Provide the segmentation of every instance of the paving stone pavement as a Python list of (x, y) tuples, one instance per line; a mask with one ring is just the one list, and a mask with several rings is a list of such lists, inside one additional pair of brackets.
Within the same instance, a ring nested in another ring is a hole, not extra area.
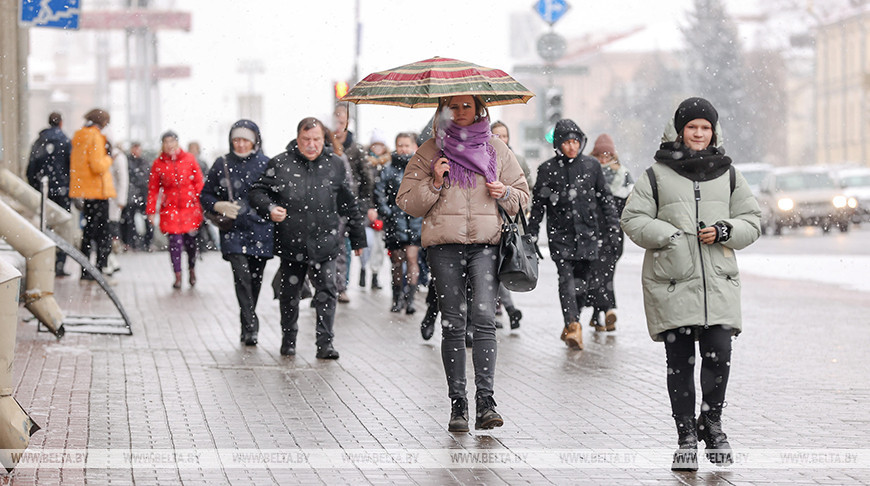
[[(297, 357), (280, 357), (279, 312), (269, 287), (264, 288), (258, 308), (261, 320), (260, 345), (248, 348), (239, 343), (238, 311), (229, 266), (216, 252), (207, 252), (197, 266), (198, 286), (174, 291), (167, 253), (124, 253), (114, 287), (133, 321), (133, 336), (69, 333), (60, 340), (40, 331), (22, 308), (14, 366), (15, 397), (43, 429), (33, 436), (29, 451), (88, 451), (87, 469), (68, 456), (66, 466), (25, 464), (0, 479), (0, 484), (447, 484), (825, 484), (870, 483), (870, 423), (866, 410), (870, 395), (867, 377), (870, 303), (866, 294), (808, 282), (791, 282), (743, 275), (745, 332), (736, 341), (724, 424), (736, 452), (752, 452), (731, 468), (716, 468), (703, 459), (698, 473), (672, 473), (669, 460), (676, 440), (666, 392), (664, 349), (649, 339), (643, 317), (638, 258), (628, 258), (617, 268), (618, 332), (599, 335), (585, 327), (585, 351), (569, 351), (562, 342), (553, 262), (544, 260), (539, 288), (513, 297), (525, 315), (519, 330), (500, 329), (495, 395), (505, 427), (454, 435), (446, 431), (449, 408), (438, 337), (426, 343), (419, 335), (420, 312), (412, 316), (389, 313), (389, 290), (359, 289), (352, 271), (351, 303), (338, 306), (335, 344), (342, 357), (336, 361), (315, 360), (313, 310), (303, 304)], [(69, 278), (57, 280), (57, 299), (69, 314), (110, 315), (115, 311), (96, 284)], [(759, 466), (751, 461), (768, 450), (781, 452), (768, 466)], [(855, 451), (858, 468), (849, 467), (833, 455)], [(267, 265), (267, 283), (278, 266), (276, 259)], [(100, 453), (114, 458), (108, 463), (95, 462)], [(809, 450), (817, 456), (783, 456)]]

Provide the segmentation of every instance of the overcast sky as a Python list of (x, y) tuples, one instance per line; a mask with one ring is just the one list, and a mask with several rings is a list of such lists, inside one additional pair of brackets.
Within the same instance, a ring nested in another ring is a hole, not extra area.
[[(192, 32), (160, 31), (159, 36), (159, 60), (162, 65), (186, 64), (192, 68), (192, 78), (161, 81), (163, 128), (176, 130), (184, 143), (194, 138), (202, 141), (209, 159), (227, 150), (226, 128), (238, 118), (237, 95), (248, 90), (248, 78), (237, 71), (241, 60), (261, 60), (266, 71), (254, 78), (253, 89), (265, 98), (263, 120), (256, 120), (262, 128), (267, 156), (277, 155), (294, 136), (296, 123), (305, 116), (330, 117), (332, 109), (332, 83), (337, 80), (349, 79), (352, 73), (355, 33), (353, 0), (313, 1), (168, 0), (152, 2), (155, 7), (192, 12)], [(359, 63), (360, 76), (435, 56), (451, 57), (509, 71), (513, 65), (509, 50), (511, 12), (532, 12), (535, 0), (360, 0), (362, 29)], [(609, 48), (634, 50), (679, 48), (682, 42), (679, 26), (686, 24), (686, 13), (692, 6), (692, 0), (570, 0), (571, 7), (554, 30), (569, 39), (615, 32), (637, 26), (647, 27), (644, 32)], [(429, 109), (361, 106), (358, 140), (368, 144), (373, 130), (378, 129), (388, 141), (401, 130), (418, 131), (433, 112)], [(726, 0), (730, 12), (752, 11), (757, 0)], [(122, 83), (113, 85), (113, 106), (123, 106), (124, 99)], [(126, 134), (124, 121), (113, 118), (113, 133)], [(47, 35), (42, 29), (30, 37), (38, 45)], [(47, 57), (30, 61), (32, 65), (51, 60)], [(93, 35), (83, 32), (52, 35)]]

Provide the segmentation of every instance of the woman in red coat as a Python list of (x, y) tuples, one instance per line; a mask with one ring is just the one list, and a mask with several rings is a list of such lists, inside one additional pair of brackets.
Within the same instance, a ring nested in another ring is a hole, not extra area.
[(179, 147), (177, 135), (171, 130), (162, 135), (162, 152), (154, 162), (150, 172), (148, 198), (146, 212), (151, 223), (157, 210), (159, 191), (163, 191), (160, 201), (160, 230), (168, 236), (171, 260), (175, 276), (174, 289), (182, 288), (181, 261), (182, 247), (188, 255), (189, 283), (191, 287), (196, 284), (195, 267), (197, 247), (195, 235), (203, 219), (199, 199), (204, 183), (203, 176), (196, 160), (191, 154), (184, 151)]

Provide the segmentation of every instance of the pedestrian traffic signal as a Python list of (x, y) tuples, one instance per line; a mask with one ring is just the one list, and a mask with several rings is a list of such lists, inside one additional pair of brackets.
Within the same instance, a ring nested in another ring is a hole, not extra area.
[(344, 97), (347, 93), (349, 89), (348, 83), (344, 81), (334, 82), (334, 88), (335, 100), (337, 101)]
[(551, 87), (546, 90), (544, 98), (544, 117), (549, 123), (554, 124), (558, 121), (563, 118), (563, 93), (561, 87)]

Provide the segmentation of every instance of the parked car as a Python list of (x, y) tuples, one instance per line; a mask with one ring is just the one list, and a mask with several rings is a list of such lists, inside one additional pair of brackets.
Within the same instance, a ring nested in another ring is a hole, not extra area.
[(743, 164), (734, 164), (735, 168), (743, 175), (750, 187), (754, 195), (758, 197), (761, 184), (764, 179), (774, 168), (772, 165), (764, 163), (747, 163)]
[(779, 168), (767, 175), (761, 185), (759, 199), (762, 212), (762, 234), (780, 234), (784, 227), (818, 226), (827, 234), (834, 226), (847, 233), (857, 202), (854, 198), (848, 198), (836, 182), (827, 168)]
[(853, 222), (857, 223), (870, 221), (870, 168), (852, 168), (841, 170), (837, 172), (836, 177), (839, 184), (846, 196), (855, 200), (857, 205), (853, 218)]

